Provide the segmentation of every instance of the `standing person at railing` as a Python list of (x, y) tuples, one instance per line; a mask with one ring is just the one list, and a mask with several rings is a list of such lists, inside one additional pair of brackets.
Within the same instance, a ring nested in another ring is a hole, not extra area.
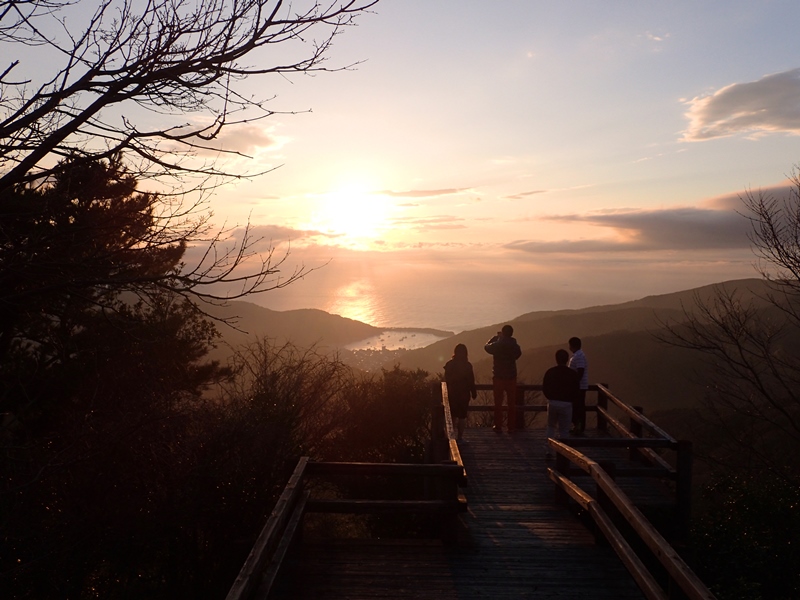
[[(547, 414), (546, 438), (553, 438), (558, 427), (558, 439), (562, 440), (569, 436), (570, 426), (573, 419), (573, 406), (580, 393), (580, 377), (577, 371), (567, 366), (569, 355), (566, 350), (560, 349), (555, 353), (556, 366), (547, 370), (543, 378), (542, 391), (548, 401)], [(552, 454), (549, 444), (545, 440), (545, 457), (551, 460)]]
[(465, 426), (470, 398), (475, 399), (477, 395), (473, 368), (468, 359), (468, 351), (466, 346), (460, 343), (455, 346), (453, 356), (444, 366), (445, 379), (451, 414), (452, 418), (456, 425), (457, 431), (457, 440), (461, 441)]
[(507, 411), (507, 426), (509, 433), (516, 430), (516, 380), (517, 374), (516, 361), (522, 355), (520, 347), (513, 336), (513, 326), (506, 324), (485, 346), (485, 351), (493, 356), (493, 391), (495, 407), (494, 412), (494, 430), (498, 433), (502, 433), (502, 415), (503, 399), (506, 395)]
[(582, 349), (582, 343), (580, 338), (576, 337), (571, 337), (568, 342), (572, 355), (569, 360), (568, 366), (577, 372), (580, 376), (580, 392), (574, 403), (573, 408), (572, 420), (573, 426), (573, 434), (577, 436), (583, 436), (586, 424), (586, 407), (585, 403), (586, 393), (588, 389), (588, 361)]

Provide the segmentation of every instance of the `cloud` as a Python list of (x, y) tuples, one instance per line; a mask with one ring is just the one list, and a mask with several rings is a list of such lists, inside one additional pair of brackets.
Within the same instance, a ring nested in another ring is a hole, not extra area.
[(547, 190), (535, 190), (533, 191), (523, 192), (512, 195), (504, 197), (507, 199), (515, 200), (519, 200), (524, 198), (528, 196), (546, 193)]
[(287, 244), (291, 245), (296, 242), (318, 238), (332, 239), (344, 235), (339, 233), (328, 233), (313, 229), (298, 229), (290, 227), (275, 225), (259, 225), (248, 228), (237, 227), (225, 232), (221, 239), (220, 247), (227, 247), (240, 246), (246, 234), (250, 251), (258, 253), (268, 253), (271, 249), (281, 247)]
[(427, 190), (419, 190), (399, 191), (387, 190), (376, 192), (376, 194), (380, 194), (392, 197), (407, 198), (414, 198), (437, 197), (456, 194), (467, 191), (471, 188), (447, 188), (449, 189)]
[(653, 33), (649, 31), (644, 34), (644, 37), (648, 40), (654, 42), (662, 42), (669, 38), (670, 34), (668, 33), (660, 35), (653, 34)]
[(714, 210), (703, 208), (686, 207), (657, 210), (624, 210), (584, 215), (565, 215), (549, 217), (550, 220), (578, 223), (586, 223), (614, 231), (617, 235), (612, 238), (595, 239), (563, 240), (551, 242), (520, 240), (505, 245), (509, 249), (538, 253), (580, 253), (605, 252), (662, 251), (740, 250), (749, 248), (749, 224), (746, 218), (732, 210)]
[(681, 138), (685, 141), (701, 141), (743, 133), (756, 134), (768, 132), (785, 132), (800, 135), (800, 69), (793, 69), (780, 73), (768, 75), (754, 82), (736, 83), (722, 88), (710, 95), (698, 96), (687, 102), (689, 109), (686, 115), (691, 123)]
[(213, 140), (206, 140), (196, 139), (192, 141), (202, 147), (196, 149), (197, 156), (217, 156), (221, 151), (238, 153), (247, 156), (254, 156), (261, 150), (277, 150), (285, 144), (286, 140), (274, 135), (266, 129), (252, 124), (249, 125), (233, 125), (223, 128)]
[[(317, 238), (333, 239), (343, 234), (331, 234), (311, 229), (297, 229), (290, 227), (274, 225), (261, 225), (248, 228), (240, 227), (223, 230), (213, 249), (209, 252), (210, 240), (203, 240), (188, 246), (183, 260), (191, 269), (201, 265), (205, 268), (211, 267), (212, 261), (218, 261), (220, 268), (229, 267), (247, 235), (246, 255), (243, 259), (241, 269), (243, 273), (251, 273), (260, 266), (262, 260), (268, 260), (275, 268), (286, 258), (294, 266), (297, 261), (290, 257), (303, 248), (311, 247), (324, 248)], [(316, 265), (322, 264), (329, 258), (317, 256)]]
[(795, 198), (796, 189), (792, 184), (788, 184), (753, 190), (748, 190), (747, 192), (730, 194), (712, 198), (704, 202), (705, 206), (711, 209), (737, 211), (741, 213), (746, 212), (746, 208), (743, 199), (748, 195), (773, 199), (779, 202), (791, 201)]
[(449, 215), (437, 215), (428, 217), (403, 217), (397, 218), (392, 221), (395, 225), (410, 227), (419, 231), (441, 230), (464, 229), (467, 227), (463, 223), (464, 219), (462, 218)]
[(612, 240), (563, 240), (551, 242), (518, 240), (507, 244), (503, 247), (513, 250), (517, 250), (530, 253), (567, 253), (576, 254), (621, 251), (628, 251), (637, 249), (628, 245), (624, 245)]

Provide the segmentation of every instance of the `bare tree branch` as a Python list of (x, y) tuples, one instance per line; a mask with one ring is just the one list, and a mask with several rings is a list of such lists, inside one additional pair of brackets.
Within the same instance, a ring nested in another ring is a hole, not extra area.
[[(194, 173), (220, 177), (249, 175), (229, 172), (210, 163), (191, 165), (185, 159), (210, 146), (224, 128), (265, 118), (273, 114), (263, 101), (237, 91), (243, 79), (250, 76), (303, 74), (347, 68), (326, 66), (326, 56), (336, 36), (360, 14), (376, 4), (377, 0), (350, 0), (308, 1), (291, 4), (276, 0), (103, 0), (90, 16), (86, 16), (86, 3), (48, 0), (0, 0), (0, 55), (20, 57), (22, 46), (52, 55), (54, 70), (43, 75), (45, 64), (29, 65), (23, 56), (7, 64), (0, 74), (0, 190), (51, 175), (57, 158), (82, 156), (86, 161), (122, 153), (137, 177), (161, 178)], [(131, 116), (117, 115), (126, 106), (180, 120), (159, 129), (140, 129)], [(20, 69), (37, 75), (29, 81), (11, 81), (10, 76)], [(82, 17), (85, 25), (74, 30), (72, 23)]]
[(767, 193), (747, 191), (742, 199), (745, 207), (744, 216), (752, 222), (750, 237), (753, 249), (760, 261), (759, 270), (769, 284), (768, 293), (745, 302), (737, 291), (718, 286), (710, 301), (696, 297), (693, 307), (685, 309), (682, 320), (664, 323), (666, 333), (659, 337), (669, 344), (698, 351), (707, 368), (703, 372), (711, 375), (706, 382), (705, 415), (717, 431), (723, 432), (731, 448), (738, 448), (736, 459), (739, 467), (745, 461), (784, 477), (791, 477), (800, 470), (797, 450), (800, 446), (800, 342), (800, 246), (800, 178), (796, 169), (792, 176), (793, 187), (789, 196), (780, 200)]

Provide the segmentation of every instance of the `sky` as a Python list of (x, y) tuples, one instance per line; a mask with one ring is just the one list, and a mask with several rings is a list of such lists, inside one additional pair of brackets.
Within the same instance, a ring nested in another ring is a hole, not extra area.
[(381, 326), (441, 327), (458, 330), (507, 320), (525, 312), (606, 304), (757, 275), (740, 198), (744, 193), (777, 193), (800, 159), (800, 4), (794, 0), (657, 1), (384, 0), (337, 37), (328, 57), (330, 68), (360, 63), (346, 71), (249, 82), (280, 113), (263, 122), (227, 131), (225, 143), (252, 156), (248, 170), (275, 169), (260, 177), (219, 189), (211, 204), (216, 219), (240, 234), (248, 219), (263, 251), (271, 245), (277, 256), (290, 252), (282, 266), (284, 276), (300, 265), (310, 271), (299, 283), (251, 299), (273, 309), (318, 308)]

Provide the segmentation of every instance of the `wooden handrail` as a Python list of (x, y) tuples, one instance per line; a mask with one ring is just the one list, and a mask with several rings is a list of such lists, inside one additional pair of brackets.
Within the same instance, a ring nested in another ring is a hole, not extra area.
[(287, 554), (293, 540), (301, 525), (309, 499), (310, 491), (303, 491), (287, 523), (280, 541), (270, 561), (266, 568), (261, 581), (258, 586), (256, 597), (260, 599), (268, 597), (269, 592), (276, 580), (284, 559)]
[[(255, 596), (265, 599), (278, 574), (283, 560), (297, 532), (301, 529), (304, 516), (307, 512), (342, 513), (422, 512), (445, 515), (457, 521), (457, 513), (466, 508), (466, 500), (457, 488), (466, 484), (466, 473), (454, 433), (446, 387), (442, 384), (442, 403), (439, 407), (438, 436), (444, 434), (449, 460), (435, 464), (313, 462), (307, 457), (301, 458), (263, 528), (227, 596), (227, 600), (250, 600)], [(658, 437), (643, 438), (630, 431), (601, 406), (593, 407), (603, 419), (621, 434), (622, 438), (569, 438), (561, 442), (551, 439), (547, 441), (558, 453), (560, 469), (571, 463), (590, 475), (596, 481), (600, 493), (611, 502), (664, 566), (670, 576), (691, 600), (714, 598), (674, 551), (597, 463), (580, 452), (576, 447), (597, 446), (633, 448), (648, 454), (658, 469), (624, 469), (625, 474), (655, 475), (670, 471), (670, 467), (652, 448), (668, 448), (678, 451), (678, 471), (691, 462), (691, 449), (686, 450), (686, 442), (677, 442), (636, 410), (622, 402), (601, 385), (591, 385), (603, 398), (603, 403), (610, 400), (634, 421), (642, 425)], [(424, 499), (399, 500), (392, 498), (311, 498), (305, 488), (305, 480), (311, 476), (325, 478), (414, 477), (436, 482), (433, 496), (427, 492)], [(663, 592), (607, 515), (600, 501), (593, 498), (568, 479), (568, 474), (548, 469), (549, 478), (562, 490), (584, 507), (614, 548), (648, 598), (664, 600)], [(678, 499), (687, 495), (687, 478), (678, 478)], [(520, 385), (521, 390), (540, 390), (542, 385)], [(526, 408), (546, 411), (546, 405)], [(482, 389), (491, 389), (491, 385), (481, 385)]]
[(445, 431), (445, 435), (448, 440), (452, 440), (456, 438), (454, 427), (449, 401), (449, 395), (446, 383), (442, 382), (441, 388), (442, 392), (442, 399), (444, 410)]
[[(664, 567), (670, 577), (690, 600), (709, 600), (715, 597), (656, 529), (650, 523), (598, 463), (562, 442), (549, 438), (548, 443), (558, 454), (578, 466), (592, 477), (598, 486)], [(664, 596), (648, 596), (648, 598), (659, 598)], [(569, 492), (569, 488), (563, 487), (564, 491)]]
[(641, 424), (657, 436), (677, 444), (676, 440), (660, 427), (648, 419), (641, 413), (618, 398), (609, 391), (608, 388), (601, 384), (597, 384), (596, 387), (601, 392), (628, 416)]
[(449, 403), (449, 397), (446, 384), (443, 381), (441, 385), (442, 401), (444, 410), (445, 430), (445, 434), (448, 441), (449, 449), (449, 457), (450, 461), (462, 468), (463, 477), (461, 485), (467, 486), (467, 476), (456, 438)]
[(258, 537), (241, 570), (227, 595), (225, 600), (248, 600), (261, 582), (263, 573), (267, 564), (271, 559), (285, 528), (291, 517), (303, 488), (302, 482), (305, 470), (309, 462), (308, 457), (301, 457), (294, 471)]
[(620, 558), (648, 599), (655, 600), (667, 600), (667, 597), (655, 579), (600, 505), (600, 503), (566, 477), (553, 469), (548, 467), (548, 476), (555, 484), (572, 498), (585, 510), (589, 513), (598, 527)]
[[(466, 510), (466, 499), (457, 489), (466, 482), (463, 466), (452, 462), (437, 464), (312, 462), (308, 458), (302, 456), (231, 588), (225, 600), (248, 600), (266, 598), (277, 576), (289, 547), (302, 525), (303, 516), (310, 512), (355, 514), (374, 513), (429, 513), (456, 520), (459, 513)], [(399, 500), (392, 498), (365, 499), (355, 498), (311, 498), (305, 488), (305, 482), (310, 477), (338, 479), (349, 477), (363, 478), (371, 476), (410, 477), (433, 480), (439, 484), (434, 486), (433, 499)]]
[[(652, 447), (638, 448), (642, 455), (650, 462), (668, 471), (673, 477), (676, 472), (674, 468), (658, 454), (652, 450)], [(596, 411), (605, 417), (607, 424), (611, 425), (619, 434), (628, 439), (633, 439), (635, 434), (629, 431), (622, 423), (617, 420), (601, 407), (598, 406)], [(667, 440), (673, 450), (677, 450), (677, 445)]]

